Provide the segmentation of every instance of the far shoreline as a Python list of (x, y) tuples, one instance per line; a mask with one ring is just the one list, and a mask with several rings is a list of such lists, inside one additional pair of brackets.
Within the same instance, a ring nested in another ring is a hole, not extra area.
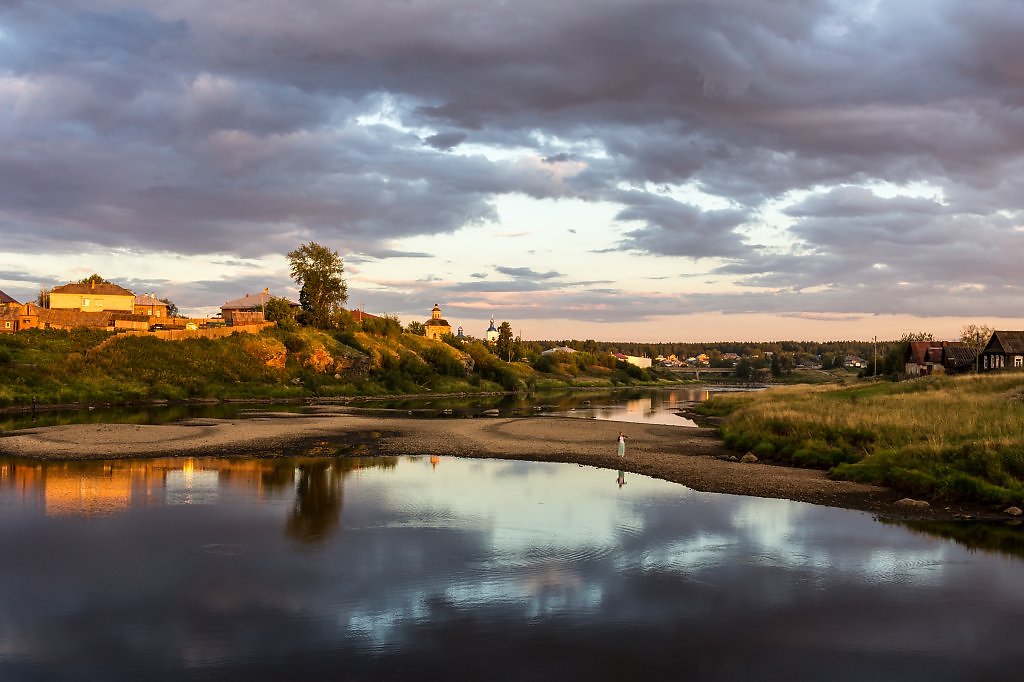
[[(1006, 519), (1003, 515), (984, 509), (959, 506), (910, 508), (895, 504), (903, 495), (884, 487), (829, 479), (824, 471), (766, 464), (729, 461), (730, 453), (715, 428), (653, 425), (548, 416), (427, 419), (354, 415), (337, 406), (322, 405), (314, 415), (269, 412), (242, 419), (194, 419), (166, 425), (82, 424), (28, 428), (9, 432), (0, 437), (0, 455), (42, 461), (168, 457), (396, 456), (429, 455), (567, 463), (617, 470), (679, 483), (697, 491), (782, 499), (867, 512), (889, 519)], [(625, 458), (617, 457), (614, 442), (620, 430), (629, 436)]]

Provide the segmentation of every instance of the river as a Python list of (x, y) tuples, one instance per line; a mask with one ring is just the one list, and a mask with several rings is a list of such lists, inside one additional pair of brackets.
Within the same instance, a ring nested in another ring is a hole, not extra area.
[(1004, 526), (905, 526), (877, 521), (868, 514), (786, 501), (703, 493), (643, 476), (573, 465), (432, 457), (372, 458), (281, 458), (173, 459), (41, 463), (0, 458), (0, 679), (486, 679), (505, 680), (630, 679), (657, 675), (686, 679), (972, 680), (1013, 678), (1024, 664), (1024, 651), (1015, 635), (1024, 615), (1024, 565), (1019, 529)]

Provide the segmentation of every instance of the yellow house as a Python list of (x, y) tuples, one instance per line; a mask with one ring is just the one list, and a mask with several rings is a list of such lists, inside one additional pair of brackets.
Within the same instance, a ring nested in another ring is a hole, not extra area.
[(84, 312), (121, 311), (134, 314), (135, 302), (135, 294), (131, 291), (111, 283), (93, 283), (87, 284), (73, 283), (53, 288), (49, 293), (49, 309), (78, 310)]
[(438, 340), (442, 340), (442, 337), (451, 333), (451, 327), (447, 320), (442, 318), (441, 310), (436, 303), (432, 310), (432, 318), (424, 323), (424, 333), (427, 338)]

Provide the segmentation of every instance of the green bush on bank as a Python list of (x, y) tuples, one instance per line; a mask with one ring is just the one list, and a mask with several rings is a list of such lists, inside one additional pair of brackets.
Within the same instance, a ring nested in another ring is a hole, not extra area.
[(833, 478), (885, 485), (907, 493), (941, 501), (965, 501), (995, 504), (1024, 503), (1024, 373), (936, 377), (900, 383), (873, 383), (841, 388), (785, 387), (758, 393), (716, 396), (698, 409), (706, 415), (725, 416), (721, 429), (726, 444), (737, 451), (752, 452), (760, 458), (828, 470)]

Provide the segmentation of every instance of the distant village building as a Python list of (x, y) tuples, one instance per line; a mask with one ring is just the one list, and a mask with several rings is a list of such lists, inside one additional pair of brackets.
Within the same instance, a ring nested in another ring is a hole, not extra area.
[(445, 335), (451, 334), (451, 327), (447, 320), (443, 319), (441, 309), (436, 303), (432, 310), (431, 319), (424, 322), (424, 334), (427, 338), (441, 341)]
[[(975, 359), (974, 355), (969, 348), (964, 347), (961, 342), (939, 341), (916, 341), (909, 344), (905, 361), (904, 373), (910, 376), (926, 376), (934, 374), (953, 373), (969, 371), (974, 367)], [(866, 362), (860, 366), (867, 366)]]
[(1024, 368), (1024, 331), (994, 331), (981, 354), (981, 371), (989, 371), (1007, 368)]
[(4, 292), (0, 290), (0, 333), (11, 333), (40, 326), (37, 310), (38, 307), (31, 303), (21, 304)]
[(299, 304), (286, 298), (271, 295), (266, 287), (261, 294), (247, 294), (243, 297), (225, 302), (221, 307), (221, 314), (225, 323), (229, 325), (257, 324), (265, 321), (265, 305), (271, 298), (282, 298), (294, 309), (298, 308)]
[(486, 331), (486, 339), (488, 343), (492, 344), (496, 344), (499, 336), (499, 331), (495, 326), (493, 317), (492, 317), (488, 328)]
[(613, 353), (612, 355), (618, 360), (644, 369), (652, 367), (652, 359), (648, 357), (632, 356), (620, 353)]
[(560, 353), (572, 354), (577, 352), (576, 350), (570, 347), (566, 346), (560, 346), (542, 351), (541, 355), (550, 355)]
[(53, 288), (49, 293), (49, 303), (48, 308), (52, 310), (76, 310), (81, 312), (92, 313), (116, 311), (134, 313), (135, 294), (131, 291), (112, 283), (98, 283), (93, 281), (87, 284), (73, 283)]
[(134, 309), (133, 311), (135, 315), (145, 315), (151, 317), (167, 317), (167, 311), (168, 307), (166, 303), (157, 299), (154, 293), (147, 293), (140, 296), (136, 296), (134, 302)]

